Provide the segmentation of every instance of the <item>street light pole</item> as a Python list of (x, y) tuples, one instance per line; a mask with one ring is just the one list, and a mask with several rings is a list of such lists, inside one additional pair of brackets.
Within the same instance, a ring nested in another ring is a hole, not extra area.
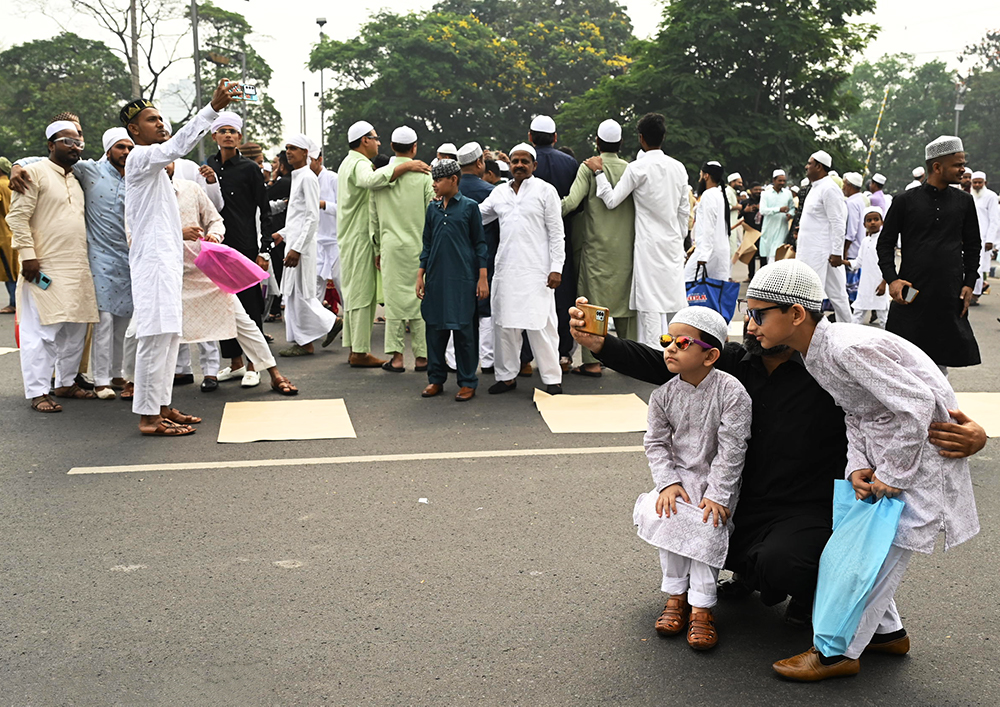
[(959, 133), (960, 114), (965, 108), (964, 100), (964, 95), (966, 88), (961, 78), (959, 76), (959, 82), (956, 87), (956, 103), (954, 108), (955, 112), (954, 135), (958, 137)]
[[(200, 56), (198, 34), (198, 12), (196, 0), (191, 0), (190, 7), (193, 41), (194, 78), (195, 86), (195, 110), (198, 111), (203, 107), (200, 80)], [(199, 162), (204, 163), (205, 155), (203, 140), (198, 140), (198, 154)]]
[[(324, 80), (322, 66), (319, 71), (320, 77), (320, 96), (319, 100), (320, 120), (320, 147), (322, 150), (325, 145), (325, 114), (323, 102), (324, 100)], [(323, 28), (326, 23), (326, 18), (317, 18), (316, 22), (320, 29), (320, 38), (321, 44), (325, 39), (325, 35), (323, 32)]]

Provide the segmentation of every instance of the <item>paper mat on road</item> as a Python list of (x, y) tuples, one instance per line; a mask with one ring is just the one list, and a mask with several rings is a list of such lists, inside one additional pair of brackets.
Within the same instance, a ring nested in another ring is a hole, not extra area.
[(987, 436), (993, 438), (1000, 437), (1000, 393), (974, 392), (976, 393), (962, 392), (956, 394), (960, 410), (979, 424), (985, 429)]
[(324, 400), (308, 400), (226, 403), (217, 442), (222, 443), (241, 443), (266, 441), (349, 438), (357, 437), (343, 399), (328, 399)]
[(550, 395), (536, 387), (534, 394), (534, 403), (552, 433), (605, 433), (644, 432), (647, 428), (647, 405), (636, 394), (592, 395)]
[(4, 347), (0, 347), (0, 355), (2, 355), (18, 351), (20, 349), (14, 348)]

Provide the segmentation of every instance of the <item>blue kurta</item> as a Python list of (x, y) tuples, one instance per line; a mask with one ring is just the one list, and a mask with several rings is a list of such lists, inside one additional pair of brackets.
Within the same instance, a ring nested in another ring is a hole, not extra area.
[(421, 308), (422, 317), (428, 325), (442, 329), (461, 329), (475, 322), (477, 301), (476, 290), (480, 269), (487, 267), (487, 249), (479, 207), (477, 202), (459, 193), (450, 199), (446, 209), (443, 201), (432, 201), (427, 208), (423, 236), (423, 247), (420, 257), (420, 267), (425, 270), (425, 293)]
[(96, 162), (90, 160), (77, 162), (72, 169), (85, 192), (85, 215), (89, 260), (95, 287), (98, 309), (121, 317), (132, 317), (133, 307), (129, 261), (129, 248), (125, 232), (125, 182), (113, 165), (107, 161)]

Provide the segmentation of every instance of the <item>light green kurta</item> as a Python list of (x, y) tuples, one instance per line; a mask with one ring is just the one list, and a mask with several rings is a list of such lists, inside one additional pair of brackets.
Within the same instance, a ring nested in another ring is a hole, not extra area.
[[(415, 285), (421, 250), (426, 207), (434, 197), (433, 182), (430, 175), (418, 172), (407, 172), (390, 184), (388, 188), (373, 192), (370, 199), (370, 231), (375, 253), (380, 257), (386, 320), (411, 320), (421, 318), (420, 301), (416, 296)], [(396, 166), (410, 159), (397, 156), (375, 173), (386, 172), (390, 177)]]
[[(588, 299), (592, 304), (609, 308), (612, 317), (635, 317), (636, 313), (628, 307), (632, 282), (635, 211), (631, 195), (615, 209), (610, 210), (596, 194), (596, 177), (586, 165), (581, 164), (568, 196), (562, 200), (562, 215), (567, 215), (583, 203), (583, 211), (575, 217), (573, 225), (574, 250), (578, 257), (578, 293)], [(612, 187), (618, 183), (628, 163), (613, 153), (602, 153), (603, 169)]]
[(369, 202), (371, 191), (384, 188), (390, 184), (392, 171), (374, 171), (371, 161), (357, 150), (351, 150), (341, 163), (338, 172), (338, 197), (337, 216), (338, 236), (341, 264), (341, 277), (347, 309), (362, 309), (374, 302), (376, 294), (376, 271), (374, 263), (374, 249), (369, 228), (370, 206)]

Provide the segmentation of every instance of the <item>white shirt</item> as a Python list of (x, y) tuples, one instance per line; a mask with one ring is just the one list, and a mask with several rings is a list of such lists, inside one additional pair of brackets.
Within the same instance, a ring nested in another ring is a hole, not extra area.
[(317, 241), (320, 245), (332, 245), (337, 243), (337, 194), (338, 178), (337, 173), (323, 167), (317, 176), (319, 185), (319, 199), (325, 202), (325, 208), (320, 208)]
[(847, 222), (844, 240), (851, 242), (848, 251), (848, 257), (852, 259), (857, 257), (861, 243), (866, 235), (863, 216), (867, 203), (866, 197), (859, 191), (846, 199), (847, 215)]
[(202, 176), (196, 163), (190, 160), (181, 158), (174, 161), (174, 176), (179, 179), (193, 182), (199, 185), (203, 189), (217, 211), (221, 212), (224, 207), (224, 199), (218, 178), (212, 183), (208, 183), (204, 176)]
[(876, 250), (878, 234), (873, 235), (866, 235), (860, 244), (857, 257), (850, 261), (851, 270), (861, 269), (861, 273), (854, 307), (855, 311), (868, 310), (888, 310), (890, 301), (887, 285), (882, 295), (877, 295), (876, 291), (883, 279), (878, 263), (878, 256)]
[(971, 193), (974, 198), (977, 212), (982, 244), (991, 243), (997, 245), (1000, 234), (1000, 204), (997, 193), (985, 187), (978, 194), (973, 189)]
[(565, 257), (565, 240), (560, 198), (552, 185), (536, 177), (530, 177), (522, 182), (515, 194), (512, 182), (496, 186), (480, 207), (483, 225), (499, 220), (500, 234), (491, 295), (491, 307), (495, 325), (501, 327), (541, 331), (555, 314), (554, 290), (547, 286), (549, 273), (562, 273)]
[(806, 263), (824, 279), (828, 264), (829, 255), (843, 256), (845, 227), (847, 216), (846, 199), (831, 177), (827, 176), (813, 183), (803, 205), (796, 251), (796, 258)]
[(189, 153), (208, 130), (218, 114), (209, 104), (164, 143), (149, 145), (136, 145), (129, 155), (125, 172), (126, 193), (125, 197), (126, 221), (131, 232), (130, 262), (136, 335), (143, 336), (182, 332), (182, 316), (183, 246), (181, 222), (173, 186), (164, 169), (169, 164)]
[(685, 281), (694, 281), (698, 262), (705, 261), (708, 278), (726, 281), (730, 278), (731, 266), (729, 239), (726, 221), (727, 204), (722, 192), (718, 187), (705, 190), (696, 208), (696, 217), (694, 229), (695, 250), (689, 258), (685, 267), (684, 276)]
[(690, 211), (687, 172), (681, 163), (658, 150), (646, 150), (644, 158), (629, 164), (618, 183), (613, 189), (604, 174), (597, 176), (597, 195), (612, 210), (632, 193), (636, 212), (635, 223), (634, 271), (630, 308), (646, 312), (675, 312), (687, 306), (684, 272), (684, 243)]

